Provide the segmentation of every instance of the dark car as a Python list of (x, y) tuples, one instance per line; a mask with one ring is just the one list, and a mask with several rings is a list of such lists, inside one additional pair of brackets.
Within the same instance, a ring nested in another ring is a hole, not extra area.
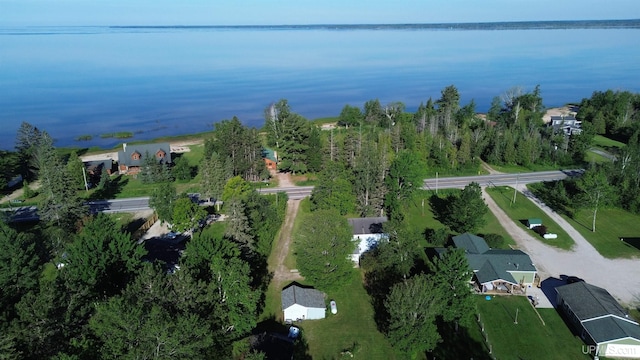
[(568, 284), (570, 284), (578, 282), (584, 282), (584, 280), (578, 277), (574, 276), (568, 276), (566, 280)]

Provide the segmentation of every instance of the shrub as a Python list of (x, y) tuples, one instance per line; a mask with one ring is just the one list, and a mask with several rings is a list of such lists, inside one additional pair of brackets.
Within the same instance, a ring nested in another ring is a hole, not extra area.
[(498, 234), (487, 234), (483, 237), (490, 248), (500, 248), (504, 247), (505, 242), (504, 237)]

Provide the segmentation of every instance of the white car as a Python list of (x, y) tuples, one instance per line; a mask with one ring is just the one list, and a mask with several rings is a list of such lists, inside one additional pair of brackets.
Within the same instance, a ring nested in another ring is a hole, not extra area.
[(337, 305), (335, 301), (333, 299), (331, 302), (330, 300), (330, 305), (331, 313), (333, 314), (337, 314)]

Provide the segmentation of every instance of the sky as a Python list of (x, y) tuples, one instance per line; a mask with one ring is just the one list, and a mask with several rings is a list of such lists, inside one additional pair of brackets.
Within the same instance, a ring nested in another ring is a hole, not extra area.
[(512, 21), (557, 20), (640, 19), (640, 1), (636, 0), (402, 0), (398, 1), (384, 0), (186, 0), (0, 0), (0, 26), (93, 26), (116, 25), (279, 25), (302, 24), (362, 24), (437, 23)]

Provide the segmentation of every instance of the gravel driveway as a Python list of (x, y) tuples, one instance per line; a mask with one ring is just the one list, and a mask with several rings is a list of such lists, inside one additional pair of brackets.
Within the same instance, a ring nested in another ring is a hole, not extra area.
[(531, 235), (519, 224), (514, 223), (483, 189), (483, 196), (489, 208), (495, 215), (504, 228), (515, 241), (520, 249), (526, 252), (532, 259), (538, 270), (540, 276), (543, 281), (549, 277), (558, 278), (562, 275), (577, 276), (592, 284), (606, 289), (621, 303), (628, 305), (640, 303), (640, 259), (608, 259), (599, 254), (591, 244), (565, 220), (527, 190), (525, 186), (521, 186), (519, 190), (546, 213), (572, 237), (575, 243), (570, 252), (546, 245)]

